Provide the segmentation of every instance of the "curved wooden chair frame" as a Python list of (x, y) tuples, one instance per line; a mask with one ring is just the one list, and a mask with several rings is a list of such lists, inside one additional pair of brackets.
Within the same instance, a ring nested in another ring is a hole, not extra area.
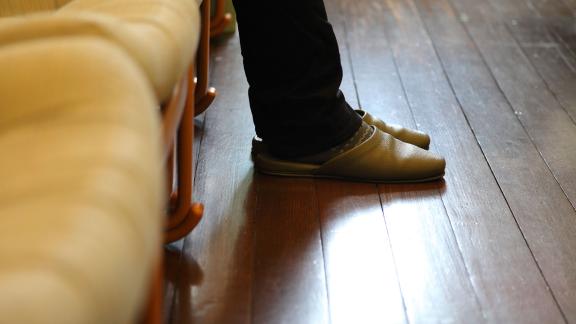
[(144, 317), (138, 322), (145, 324), (161, 324), (163, 320), (162, 317), (163, 309), (163, 296), (164, 284), (163, 279), (164, 275), (163, 266), (163, 253), (161, 253), (159, 260), (155, 268), (150, 287), (149, 296), (145, 309), (142, 315)]
[[(204, 0), (201, 6), (202, 21), (199, 46), (196, 58), (196, 64), (191, 65), (186, 74), (176, 86), (170, 99), (163, 110), (165, 158), (167, 162), (168, 188), (169, 196), (168, 216), (165, 228), (165, 243), (171, 243), (184, 237), (199, 223), (203, 210), (203, 205), (192, 202), (193, 178), (193, 157), (194, 117), (206, 110), (213, 101), (216, 95), (216, 90), (208, 86), (209, 72), (210, 38), (210, 1)], [(176, 188), (172, 189), (175, 181)]]
[(214, 15), (212, 18), (212, 22), (210, 32), (211, 37), (215, 37), (220, 35), (224, 30), (232, 21), (232, 15), (225, 12), (225, 0), (216, 0), (215, 10)]
[[(201, 204), (192, 203), (193, 177), (193, 151), (194, 129), (194, 111), (195, 107), (194, 92), (194, 83), (190, 81), (194, 76), (194, 70), (192, 66), (186, 75), (179, 83), (175, 89), (172, 97), (164, 110), (164, 149), (164, 154), (166, 162), (169, 198), (168, 211), (168, 216), (166, 221), (164, 243), (170, 243), (176, 241), (186, 236), (198, 223), (202, 217), (203, 208)], [(176, 181), (176, 189), (173, 190), (174, 177)]]
[(195, 93), (196, 97), (195, 104), (195, 110), (194, 115), (197, 116), (206, 110), (213, 101), (217, 94), (215, 89), (208, 86), (209, 80), (210, 45), (211, 25), (211, 19), (210, 0), (204, 0), (201, 6), (202, 23), (200, 41), (197, 56), (196, 66), (197, 70), (196, 87)]
[[(210, 1), (204, 0), (201, 6), (202, 21), (200, 39), (195, 64), (191, 64), (188, 70), (175, 87), (171, 97), (162, 108), (164, 158), (166, 162), (167, 178), (167, 185), (169, 196), (164, 234), (164, 243), (167, 244), (182, 239), (194, 229), (201, 219), (204, 205), (192, 202), (193, 184), (193, 153), (194, 131), (194, 117), (205, 111), (213, 101), (216, 95), (216, 90), (208, 85), (209, 81), (210, 39), (211, 32)], [(148, 302), (142, 322), (148, 324), (162, 324), (163, 274), (162, 253), (152, 280)]]

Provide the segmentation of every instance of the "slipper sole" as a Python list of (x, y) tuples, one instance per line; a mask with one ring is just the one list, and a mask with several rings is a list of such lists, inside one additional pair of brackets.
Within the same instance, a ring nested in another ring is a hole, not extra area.
[(282, 177), (303, 178), (320, 179), (343, 180), (341, 181), (358, 182), (381, 184), (400, 184), (421, 183), (430, 182), (439, 180), (443, 178), (445, 174), (443, 173), (437, 176), (427, 178), (408, 180), (384, 180), (376, 179), (358, 178), (332, 175), (312, 174), (296, 173), (271, 171), (265, 170), (261, 170), (256, 168), (256, 171), (265, 175)]

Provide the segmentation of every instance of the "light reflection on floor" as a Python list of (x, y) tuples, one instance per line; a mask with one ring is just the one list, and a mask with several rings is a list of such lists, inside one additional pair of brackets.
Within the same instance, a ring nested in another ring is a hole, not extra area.
[(354, 215), (331, 220), (329, 225), (330, 229), (324, 238), (331, 310), (334, 323), (388, 323), (403, 322), (403, 313), (395, 314), (386, 311), (387, 305), (392, 309), (399, 309), (395, 306), (400, 302), (394, 265), (390, 255), (378, 255), (388, 243), (386, 237), (382, 236), (384, 223), (380, 206), (376, 205), (358, 212)]

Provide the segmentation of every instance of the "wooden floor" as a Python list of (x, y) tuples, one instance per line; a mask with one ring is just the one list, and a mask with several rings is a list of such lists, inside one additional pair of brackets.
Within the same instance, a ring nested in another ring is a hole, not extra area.
[(197, 119), (197, 162), (195, 199), (206, 204), (204, 220), (185, 240), (168, 247), (165, 304), (166, 323), (514, 323), (576, 323), (576, 0), (326, 0), (326, 5), (339, 40), (345, 75), (342, 87), (350, 102), (388, 121), (414, 127), (432, 134), (432, 150), (446, 157), (448, 165), (444, 182), (418, 185), (378, 185), (332, 181), (277, 178), (255, 174), (250, 157), (250, 142), (253, 131), (238, 41), (235, 37), (214, 47), (213, 83), (222, 93), (205, 115)]

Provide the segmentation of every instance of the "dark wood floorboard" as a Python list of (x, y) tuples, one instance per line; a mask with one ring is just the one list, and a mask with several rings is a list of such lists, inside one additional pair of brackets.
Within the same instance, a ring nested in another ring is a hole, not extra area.
[(555, 42), (557, 42), (559, 51), (562, 55), (563, 60), (564, 60), (572, 72), (576, 72), (576, 31), (573, 27), (573, 17), (568, 19), (560, 19), (556, 20), (552, 23), (549, 21), (547, 21), (547, 26), (549, 29)]
[(405, 91), (416, 120), (435, 140), (432, 147), (447, 158), (446, 190), (443, 194), (443, 200), (454, 227), (454, 231), (487, 321), (547, 323), (563, 321), (561, 315), (529, 250), (471, 130), (465, 126), (467, 122), (447, 80), (430, 41), (420, 21), (412, 1), (387, 1), (389, 9), (384, 19), (384, 28), (387, 32)]
[(349, 102), (385, 120), (430, 132), (433, 141), (431, 149), (447, 157), (448, 167), (444, 182), (413, 185), (377, 185), (335, 181), (278, 178), (255, 174), (250, 157), (250, 140), (254, 134), (237, 36), (214, 46), (212, 80), (220, 93), (213, 106), (197, 120), (195, 147), (197, 159), (195, 199), (206, 204), (205, 216), (198, 228), (185, 239), (168, 247), (166, 259), (165, 323), (539, 323), (576, 323), (576, 212), (574, 208), (576, 195), (576, 138), (574, 128), (576, 37), (569, 19), (576, 10), (575, 0), (324, 0), (339, 43), (345, 77), (341, 87)]
[[(442, 182), (431, 186), (390, 186), (381, 186), (384, 214), (390, 235), (393, 252), (396, 259), (397, 269), (409, 319), (414, 322), (451, 320), (458, 322), (481, 318), (481, 313), (448, 218), (441, 199)], [(346, 22), (353, 68), (361, 104), (363, 108), (390, 122), (416, 127), (412, 114), (406, 100), (386, 39), (385, 31), (381, 26), (385, 8), (377, 3), (359, 0), (354, 2), (346, 1), (339, 1), (343, 17), (347, 17)], [(408, 192), (404, 195), (398, 192), (403, 190)], [(432, 246), (425, 242), (436, 242)]]
[(316, 194), (313, 180), (305, 179), (287, 179), (262, 175), (257, 175), (258, 199), (255, 215), (255, 227), (256, 237), (254, 249), (255, 262), (253, 287), (254, 323), (260, 324), (277, 323), (329, 323), (328, 298), (321, 238)]
[(532, 10), (540, 17), (546, 19), (556, 19), (560, 17), (574, 16), (574, 7), (572, 8), (568, 5), (562, 0), (525, 0), (526, 5)]
[(576, 71), (576, 30), (574, 27), (574, 20), (576, 17), (576, 0), (528, 0), (528, 6), (535, 8), (541, 21), (553, 36), (554, 41), (560, 43), (559, 49), (564, 59), (568, 61), (572, 71)]
[(547, 1), (539, 0), (510, 0), (505, 2), (499, 1), (490, 2), (497, 10), (507, 26), (538, 73), (546, 83), (551, 92), (570, 116), (573, 122), (576, 121), (576, 89), (574, 85), (576, 80), (576, 59), (554, 36), (553, 32), (559, 30), (563, 24), (573, 25), (576, 19), (571, 12), (563, 3), (551, 0)]
[(573, 244), (573, 234), (576, 229), (576, 213), (511, 109), (504, 96), (500, 91), (490, 72), (456, 17), (455, 13), (446, 0), (418, 0), (418, 6), (455, 92), (489, 163), (498, 181), (531, 249), (565, 314), (572, 319), (575, 296), (576, 262), (571, 266), (567, 260), (576, 260), (576, 248)]
[(493, 13), (497, 10), (490, 3), (476, 0), (453, 0), (452, 2), (459, 12), (469, 17), (465, 25), (468, 31), (491, 70), (500, 87), (515, 111), (519, 119), (552, 171), (573, 205), (576, 206), (576, 174), (573, 163), (576, 159), (576, 126), (548, 88), (545, 83), (526, 57), (499, 16)]
[(464, 263), (442, 200), (438, 198), (439, 191), (436, 184), (423, 184), (421, 185), (390, 185), (380, 186), (383, 207), (398, 271), (399, 279), (410, 323), (447, 322), (459, 323), (463, 322), (484, 323), (482, 310), (469, 278), (468, 271)]
[(398, 284), (395, 265), (388, 238), (376, 185), (353, 183), (345, 184), (335, 181), (315, 181), (322, 227), (322, 235), (332, 323), (406, 323), (403, 303)]
[[(407, 319), (396, 273), (396, 268), (388, 237), (377, 186), (372, 184), (363, 184), (335, 181), (315, 181), (319, 209), (329, 297), (330, 312), (333, 323), (349, 323), (353, 322), (374, 323), (405, 323)], [(335, 1), (327, 1), (326, 7), (340, 45), (344, 78), (341, 88), (353, 106), (359, 107), (349, 44), (346, 22), (350, 20)]]
[(572, 122), (576, 124), (576, 86), (576, 59), (563, 53), (561, 46), (563, 45), (554, 42), (552, 38), (536, 38), (535, 35), (542, 35), (534, 32), (532, 27), (536, 22), (532, 22), (522, 26), (517, 25), (510, 28), (514, 36), (518, 41), (524, 52), (545, 82), (550, 90), (562, 107), (570, 117)]
[[(200, 269), (198, 265), (193, 259), (185, 258), (182, 252), (184, 244), (184, 239), (172, 244), (166, 250), (166, 254), (164, 260), (166, 270), (164, 273), (165, 282), (164, 301), (164, 315), (163, 319), (164, 323), (171, 323), (175, 305), (174, 302), (179, 291), (179, 287), (184, 287), (197, 284), (200, 277)], [(193, 149), (193, 171), (198, 166), (198, 162), (200, 155), (200, 149), (203, 137), (205, 113), (195, 118), (195, 123)], [(180, 305), (187, 304), (187, 301), (179, 304)], [(173, 181), (174, 186), (177, 181)], [(183, 299), (187, 297), (182, 295)], [(182, 266), (180, 262), (184, 263)]]
[[(513, 8), (508, 8), (507, 12), (500, 10), (507, 17), (513, 17), (513, 22), (507, 24), (513, 35), (522, 48), (526, 56), (531, 62), (561, 105), (571, 117), (572, 121), (576, 123), (576, 57), (554, 34), (560, 31), (570, 29), (576, 19), (573, 13), (564, 3), (559, 1), (529, 0), (522, 0), (526, 5), (522, 7), (522, 3), (516, 3), (520, 0), (507, 2), (513, 5)], [(503, 6), (499, 2), (496, 6)]]
[(564, 3), (571, 8), (572, 11), (576, 13), (576, 0), (563, 0)]
[[(568, 7), (569, 7), (572, 12), (576, 15), (576, 0), (560, 0)], [(541, 0), (544, 1), (546, 0)]]
[(253, 176), (252, 165), (249, 158), (250, 146), (253, 129), (246, 98), (247, 86), (242, 72), (238, 40), (234, 38), (215, 48), (214, 55), (224, 58), (214, 65), (213, 82), (221, 91), (212, 108), (206, 112), (203, 137), (195, 182), (195, 200), (203, 202), (205, 206), (204, 220), (185, 241), (183, 258), (181, 262), (182, 272), (186, 272), (186, 264), (198, 264), (199, 279), (192, 285), (181, 284), (175, 299), (172, 323), (250, 323), (252, 314), (251, 298), (252, 294), (253, 236), (253, 218), (255, 199), (255, 187), (252, 180)]

